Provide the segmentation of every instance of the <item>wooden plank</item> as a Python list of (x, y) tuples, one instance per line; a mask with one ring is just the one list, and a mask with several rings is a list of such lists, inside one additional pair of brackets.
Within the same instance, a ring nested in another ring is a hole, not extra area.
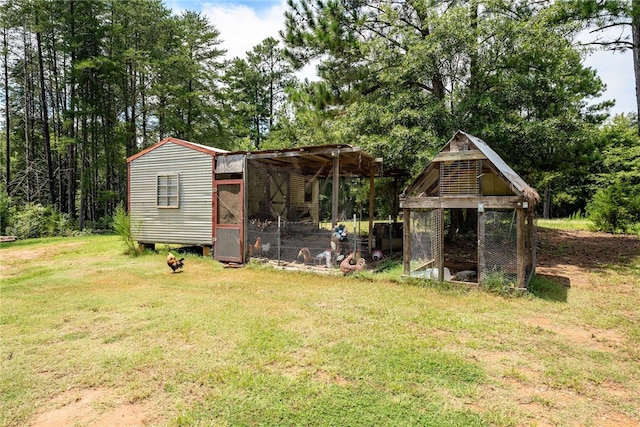
[(340, 162), (339, 155), (336, 155), (333, 159), (333, 169), (332, 192), (332, 228), (337, 225), (338, 211), (338, 201), (339, 185), (340, 173), (339, 175)]
[(410, 222), (410, 209), (403, 209), (403, 254), (404, 274), (410, 274), (411, 245)]
[(477, 208), (479, 203), (483, 203), (486, 208), (518, 208), (524, 199), (520, 196), (488, 196), (484, 197), (464, 196), (451, 196), (446, 198), (434, 197), (408, 197), (401, 201), (401, 208), (439, 209)]
[(448, 152), (444, 151), (435, 156), (432, 162), (445, 162), (465, 160), (482, 160), (488, 158), (479, 150), (466, 150), (468, 151)]
[(371, 252), (373, 245), (373, 221), (374, 203), (375, 179), (373, 170), (371, 169), (369, 179), (369, 211), (368, 216), (369, 214), (368, 241), (368, 247)]
[(518, 287), (522, 288), (526, 286), (526, 256), (525, 247), (525, 217), (523, 209), (517, 209), (517, 279)]
[(17, 240), (17, 236), (0, 236), (0, 242), (4, 243), (8, 242), (12, 242)]
[(478, 229), (477, 235), (478, 239), (477, 256), (478, 260), (477, 267), (477, 280), (479, 285), (482, 285), (483, 273), (483, 267), (485, 263), (485, 258), (484, 254), (485, 248), (485, 230), (484, 211), (480, 212), (480, 210), (477, 215), (478, 219), (477, 227)]

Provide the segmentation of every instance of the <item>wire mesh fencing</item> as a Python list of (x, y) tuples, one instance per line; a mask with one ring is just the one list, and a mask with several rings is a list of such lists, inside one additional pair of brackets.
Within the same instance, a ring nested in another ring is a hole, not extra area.
[(515, 210), (487, 210), (480, 218), (481, 226), (484, 230), (483, 246), (478, 250), (482, 251), (483, 255), (480, 267), (481, 271), (481, 280), (486, 280), (493, 275), (499, 275), (501, 279), (511, 282), (516, 282), (518, 277), (517, 270), (517, 222)]
[(438, 267), (442, 262), (443, 256), (443, 249), (441, 244), (442, 236), (442, 216), (440, 211), (436, 210), (421, 210), (413, 209), (410, 214), (410, 250), (411, 254), (410, 263), (410, 275), (415, 276), (423, 276), (429, 278), (433, 277)]
[(271, 220), (265, 221), (253, 219), (249, 221), (247, 233), (248, 239), (248, 252), (250, 258), (258, 258), (287, 263), (294, 263), (325, 268), (335, 268), (349, 253), (354, 252), (355, 258), (368, 256), (367, 244), (369, 240), (358, 233), (351, 232), (348, 227), (342, 224), (334, 229), (323, 228), (314, 223)]

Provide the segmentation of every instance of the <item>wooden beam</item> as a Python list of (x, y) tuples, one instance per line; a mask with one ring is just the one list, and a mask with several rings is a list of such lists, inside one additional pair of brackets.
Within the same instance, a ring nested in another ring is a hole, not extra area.
[(404, 274), (409, 276), (410, 272), (411, 248), (410, 211), (411, 213), (410, 209), (403, 209), (403, 256)]
[(484, 272), (483, 269), (485, 262), (485, 230), (484, 211), (479, 211), (477, 217), (478, 217), (477, 230), (478, 245), (477, 250), (477, 256), (478, 260), (477, 267), (477, 275), (478, 285), (482, 285), (483, 277)]
[(487, 196), (483, 197), (467, 196), (459, 197), (408, 197), (401, 201), (402, 208), (444, 209), (477, 208), (480, 203), (484, 204), (484, 208), (515, 208), (520, 207), (525, 198), (518, 196)]
[(332, 228), (337, 225), (338, 211), (338, 205), (339, 181), (340, 177), (339, 170), (340, 166), (339, 155), (340, 155), (338, 150), (334, 153), (333, 162), (333, 170), (332, 193)]
[(527, 255), (525, 251), (525, 217), (523, 209), (516, 209), (517, 215), (517, 281), (518, 287), (523, 288), (526, 286), (526, 259)]
[(432, 161), (433, 162), (444, 162), (466, 160), (475, 160), (488, 159), (480, 150), (467, 150), (469, 151), (447, 152), (445, 151), (438, 153)]
[(369, 252), (371, 253), (373, 246), (373, 234), (374, 200), (375, 182), (373, 169), (371, 168), (369, 178), (369, 219), (368, 240), (368, 244)]

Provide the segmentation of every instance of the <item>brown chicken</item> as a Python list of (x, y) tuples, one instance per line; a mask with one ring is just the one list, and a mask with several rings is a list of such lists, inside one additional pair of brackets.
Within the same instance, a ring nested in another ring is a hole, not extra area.
[(261, 255), (263, 255), (269, 252), (270, 248), (270, 243), (262, 243), (262, 240), (260, 236), (258, 236), (254, 244), (249, 246), (249, 256), (251, 257)]
[(300, 249), (297, 258), (301, 258), (302, 256), (304, 264), (311, 264), (312, 260), (310, 252), (308, 248), (304, 247), (305, 248)]
[(359, 258), (356, 264), (353, 265), (349, 262), (354, 258), (354, 254), (352, 251), (340, 264), (340, 269), (344, 276), (353, 272), (359, 272), (363, 270), (365, 266), (366, 262), (365, 262), (364, 258)]
[(184, 262), (183, 264), (184, 258), (182, 258), (178, 260), (172, 253), (168, 253), (167, 259), (167, 263), (170, 268), (172, 269), (174, 273), (179, 269), (183, 268), (184, 264)]

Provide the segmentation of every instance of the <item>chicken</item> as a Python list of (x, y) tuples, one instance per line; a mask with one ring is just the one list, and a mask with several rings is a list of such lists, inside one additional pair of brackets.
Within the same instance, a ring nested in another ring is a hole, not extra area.
[(297, 258), (298, 258), (302, 257), (303, 259), (304, 264), (311, 264), (312, 258), (311, 260), (311, 255), (309, 249), (306, 247), (302, 248), (301, 248), (297, 256)]
[[(324, 258), (327, 268), (331, 268), (331, 251), (332, 250), (328, 249), (316, 255), (315, 258), (316, 263), (320, 263)], [(297, 258), (302, 257), (304, 264), (312, 264), (312, 259), (311, 254), (308, 248), (304, 246), (299, 252)]]
[(354, 258), (354, 254), (352, 251), (340, 264), (340, 269), (344, 276), (353, 272), (359, 272), (363, 270), (366, 263), (365, 262), (364, 258), (359, 258), (356, 264), (354, 266), (349, 262)]
[(173, 271), (175, 273), (177, 269), (181, 269), (184, 265), (183, 260), (184, 262), (184, 258), (182, 258), (178, 260), (172, 253), (168, 253), (167, 259), (167, 263), (168, 265)]
[(259, 235), (256, 239), (255, 243), (253, 245), (249, 246), (249, 255), (250, 257), (257, 256), (264, 253), (268, 253), (270, 249), (270, 243), (262, 243), (261, 237)]

